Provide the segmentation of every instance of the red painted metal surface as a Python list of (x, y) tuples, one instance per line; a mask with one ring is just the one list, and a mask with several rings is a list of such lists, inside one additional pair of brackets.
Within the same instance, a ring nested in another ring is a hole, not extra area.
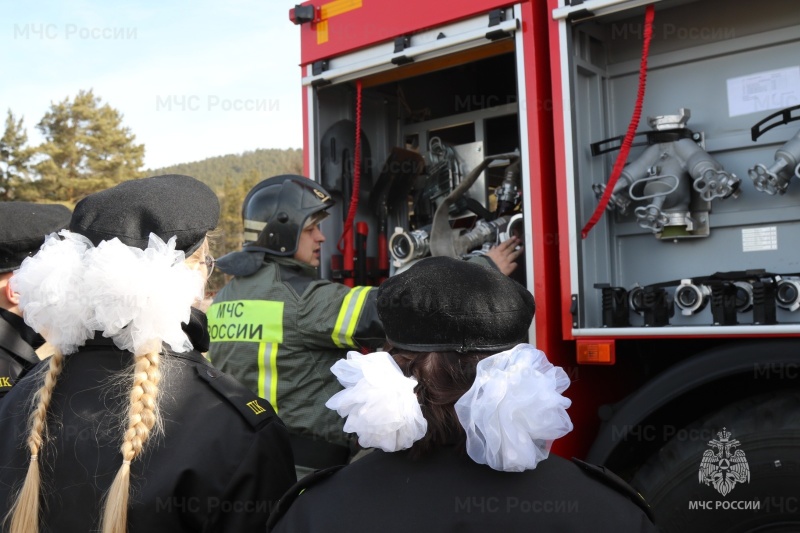
[[(569, 102), (564, 103), (561, 82), (562, 78), (559, 33), (559, 21), (548, 16), (548, 31), (551, 73), (553, 121), (552, 130), (554, 143), (555, 169), (554, 179), (558, 206), (567, 206), (569, 201), (567, 189), (567, 169), (566, 142), (572, 142), (566, 139), (566, 133), (564, 127), (564, 109), (570, 106)], [(572, 339), (571, 290), (570, 283), (570, 251), (569, 246), (572, 239), (577, 239), (577, 235), (570, 234), (569, 225), (569, 214), (567, 208), (557, 209), (557, 239), (561, 244), (559, 248), (559, 257), (561, 285), (560, 305), (557, 306), (561, 317), (562, 335), (564, 339)], [(547, 0), (548, 14), (558, 7), (559, 0)]]
[[(529, 162), (528, 190), (531, 218), (527, 230), (529, 236), (526, 240), (526, 261), (532, 261), (534, 274), (533, 287), (537, 309), (535, 318), (536, 346), (546, 353), (552, 363), (565, 368), (569, 375), (573, 375), (579, 370), (575, 363), (574, 345), (563, 341), (560, 320), (560, 286), (558, 216), (555, 194), (554, 140), (552, 118), (552, 89), (550, 85), (550, 59), (548, 55), (547, 26), (547, 11), (543, 2), (528, 2), (521, 6), (523, 48), (520, 52), (524, 60), (524, 95), (520, 95), (520, 122), (526, 121), (528, 133), (528, 145), (523, 155)], [(584, 455), (591, 440), (580, 440), (584, 435), (580, 400), (575, 393), (578, 389), (571, 387), (566, 394), (573, 400), (574, 406), (569, 412), (579, 430), (553, 443), (552, 452), (565, 457)]]
[[(312, 177), (310, 171), (311, 172), (310, 152), (311, 146), (309, 126), (309, 104), (308, 89), (304, 87), (301, 87), (302, 95), (302, 119), (303, 141), (303, 175), (307, 177)], [(301, 73), (300, 80), (304, 76), (306, 68), (302, 66), (300, 67)]]
[(314, 0), (301, 5), (314, 5), (318, 20), (301, 25), (301, 63), (305, 65), (315, 61), (350, 52), (403, 35), (420, 32), (425, 29), (486, 12), (495, 8), (513, 5), (507, 0), (460, 0), (456, 2), (432, 2), (424, 0), (408, 0), (391, 4), (382, 0)]

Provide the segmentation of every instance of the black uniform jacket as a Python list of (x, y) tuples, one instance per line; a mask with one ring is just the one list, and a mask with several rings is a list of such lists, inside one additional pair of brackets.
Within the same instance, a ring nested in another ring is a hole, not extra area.
[(34, 350), (43, 344), (44, 340), (23, 322), (23, 318), (0, 308), (0, 400), (11, 390), (15, 382), (28, 370), (38, 364), (39, 359)]
[[(268, 515), (280, 496), (296, 481), (293, 458), (286, 429), (269, 404), (209, 364), (198, 351), (162, 357), (161, 412), (164, 423), (163, 434), (146, 441), (143, 453), (132, 462), (128, 532), (264, 532)], [(51, 531), (85, 533), (97, 530), (103, 498), (121, 464), (120, 444), (126, 421), (123, 414), (128, 403), (129, 387), (121, 387), (118, 372), (132, 363), (132, 354), (116, 349), (110, 340), (97, 338), (67, 357), (57, 383), (48, 416), (49, 444), (38, 454), (42, 470), (42, 533)], [(4, 432), (0, 444), (0, 515), (6, 514), (27, 470), (29, 455), (26, 445), (28, 408), (44, 363), (24, 377), (0, 403), (0, 425)]]
[(403, 532), (428, 533), (599, 532), (629, 533), (657, 531), (648, 515), (649, 511), (641, 498), (619, 478), (591, 465), (574, 463), (552, 455), (533, 470), (520, 473), (499, 472), (457, 454), (453, 448), (444, 448), (418, 461), (410, 460), (407, 452), (387, 453), (375, 451), (337, 471), (335, 467), (306, 477), (289, 491), (270, 520), (272, 533), (355, 533), (364, 532), (399, 533)]

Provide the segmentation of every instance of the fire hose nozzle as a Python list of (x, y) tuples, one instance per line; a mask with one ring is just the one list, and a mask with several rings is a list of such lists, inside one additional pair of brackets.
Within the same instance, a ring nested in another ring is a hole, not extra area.
[(675, 293), (674, 304), (681, 309), (681, 314), (688, 316), (695, 314), (703, 310), (707, 304), (711, 293), (710, 287), (703, 285), (695, 285), (691, 279), (683, 279), (680, 284)]
[(400, 267), (414, 260), (428, 255), (430, 251), (430, 236), (428, 232), (423, 229), (406, 232), (401, 227), (397, 227), (389, 240), (388, 246), (395, 267)]
[(778, 306), (793, 312), (800, 308), (800, 279), (796, 278), (783, 278), (778, 281), (775, 297)]

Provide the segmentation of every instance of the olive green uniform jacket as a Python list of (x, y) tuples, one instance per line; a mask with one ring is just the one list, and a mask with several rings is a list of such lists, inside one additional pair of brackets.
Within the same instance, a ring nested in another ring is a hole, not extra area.
[(383, 328), (376, 311), (376, 287), (350, 287), (326, 280), (318, 280), (315, 268), (293, 259), (267, 256), (259, 270), (250, 276), (234, 277), (217, 295), (207, 312), (211, 345), (208, 358), (219, 369), (232, 375), (259, 396), (268, 400), (291, 432), (296, 464), (317, 468), (346, 461), (351, 449), (355, 449), (355, 435), (343, 433), (344, 421), (336, 412), (325, 407), (325, 402), (342, 388), (329, 368), (350, 350), (366, 346), (372, 349), (381, 346), (384, 340)]

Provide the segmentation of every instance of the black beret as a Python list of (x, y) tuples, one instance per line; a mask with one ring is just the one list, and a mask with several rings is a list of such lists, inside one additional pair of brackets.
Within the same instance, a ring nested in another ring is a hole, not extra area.
[(394, 347), (417, 352), (444, 351), (472, 352), (502, 351), (526, 341), (535, 310), (534, 299), (524, 287), (492, 267), (447, 257), (429, 257), (421, 260), (402, 273), (392, 277), (381, 284), (378, 291), (378, 314), (383, 323), (387, 339)]
[(84, 235), (97, 245), (102, 241), (117, 238), (126, 245), (143, 249), (147, 248), (150, 234), (154, 233), (166, 242), (173, 236), (177, 237), (176, 249), (184, 251), (188, 256), (200, 246), (208, 232), (217, 226), (220, 210), (219, 202), (214, 192), (206, 185), (192, 177), (181, 175), (163, 175), (153, 177), (126, 181), (106, 190), (91, 194), (77, 204), (69, 226), (70, 231)]
[(25, 258), (37, 252), (43, 243), (47, 235), (65, 228), (69, 222), (71, 213), (67, 207), (57, 204), (40, 204), (25, 202), (0, 202), (0, 274), (12, 271), (19, 267)]

